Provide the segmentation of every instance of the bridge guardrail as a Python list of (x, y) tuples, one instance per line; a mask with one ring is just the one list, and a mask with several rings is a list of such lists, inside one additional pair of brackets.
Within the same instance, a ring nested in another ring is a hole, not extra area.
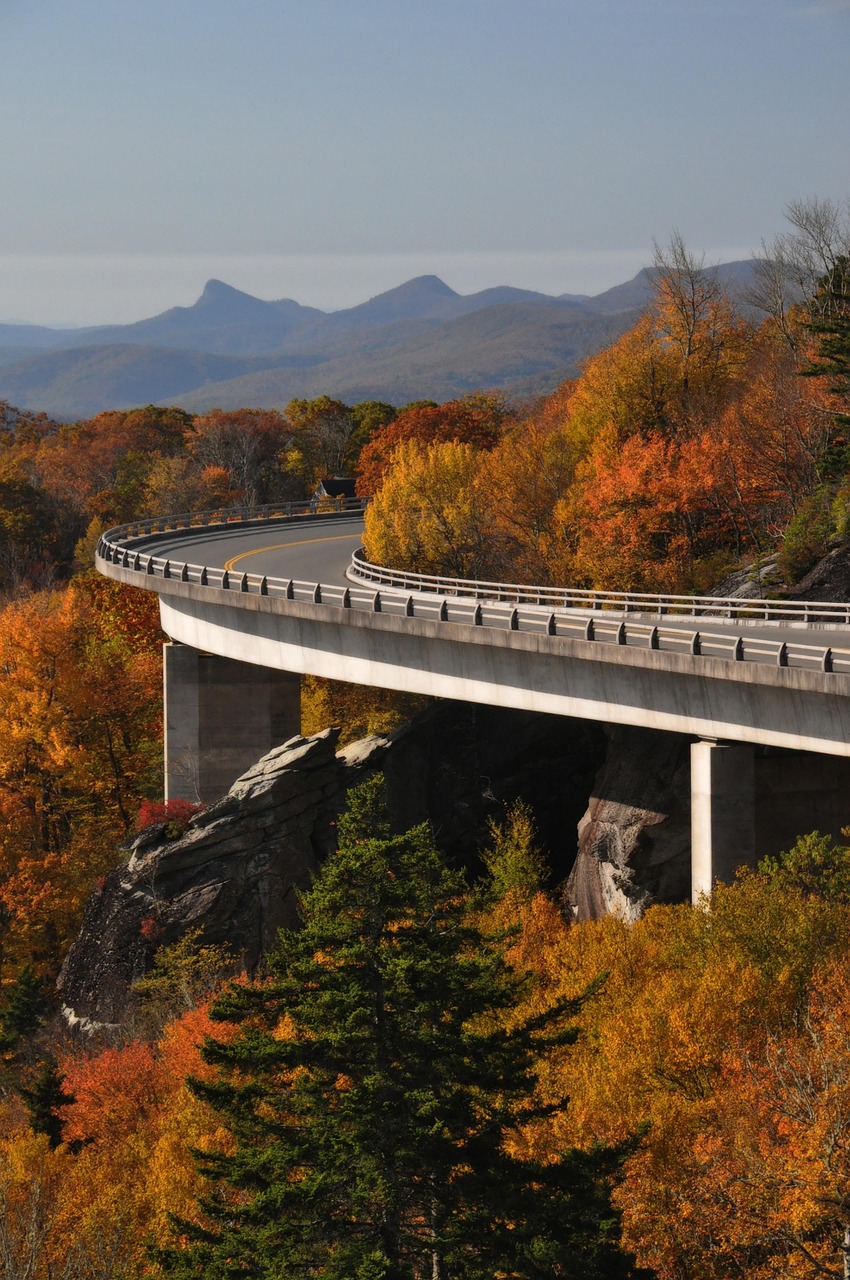
[(277, 503), (230, 507), (224, 506), (201, 512), (186, 512), (134, 521), (105, 532), (100, 542), (107, 540), (123, 542), (150, 534), (194, 530), (237, 523), (242, 524), (271, 521), (280, 522), (312, 516), (329, 516), (343, 514), (360, 514), (364, 509), (367, 500), (356, 498), (342, 500), (324, 498), (305, 501), (284, 501)]
[[(356, 563), (379, 575), (390, 590), (345, 587), (236, 572), (144, 553), (128, 545), (149, 534), (270, 520), (291, 523), (308, 516), (360, 511), (360, 503), (318, 511), (308, 502), (192, 513), (135, 522), (106, 532), (99, 541), (96, 558), (151, 578), (173, 579), (205, 587), (368, 611), (481, 627), (493, 627), (573, 639), (724, 658), (731, 661), (769, 661), (774, 664), (850, 675), (850, 648), (746, 638), (739, 634), (687, 629), (607, 616), (613, 607), (624, 613), (621, 601), (703, 602), (741, 607), (740, 600), (719, 601), (712, 597), (652, 596), (629, 593), (575, 592), (563, 589), (518, 587), (405, 573), (372, 565), (356, 554)], [(850, 614), (849, 605), (839, 605), (828, 616), (837, 621)], [(425, 581), (453, 587), (452, 591), (420, 585)], [(599, 600), (599, 604), (572, 604), (578, 598)], [(748, 604), (785, 606), (787, 602), (743, 602)], [(574, 609), (592, 610), (591, 616), (575, 616)], [(401, 591), (400, 584), (417, 584), (415, 590)], [(522, 600), (510, 596), (517, 589), (524, 594)], [(824, 606), (808, 603), (810, 611)]]
[(456, 578), (395, 570), (370, 563), (361, 549), (353, 553), (350, 576), (370, 585), (404, 591), (433, 592), (443, 595), (460, 595), (517, 604), (524, 603), (559, 609), (615, 610), (626, 613), (650, 613), (659, 617), (679, 615), (770, 621), (831, 622), (850, 626), (850, 603), (798, 601), (729, 597), (680, 595), (660, 593), (613, 592), (574, 588), (545, 587)]

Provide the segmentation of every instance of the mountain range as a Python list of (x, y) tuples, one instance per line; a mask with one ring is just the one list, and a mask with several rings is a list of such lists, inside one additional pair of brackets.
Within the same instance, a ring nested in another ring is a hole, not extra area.
[[(291, 300), (263, 301), (217, 280), (208, 281), (198, 301), (134, 323), (81, 329), (55, 329), (32, 325), (0, 324), (0, 400), (64, 420), (86, 418), (104, 410), (152, 403), (177, 405), (194, 412), (245, 407), (284, 408), (291, 398), (327, 394), (351, 404), (371, 398), (401, 404), (418, 399), (442, 401), (475, 390), (501, 390), (515, 400), (546, 393), (577, 372), (579, 362), (615, 339), (630, 326), (651, 295), (651, 269), (644, 269), (629, 281), (594, 296), (564, 294), (557, 296), (503, 286), (468, 295), (458, 294), (436, 276), (420, 276), (354, 307), (327, 313)], [(751, 260), (721, 264), (718, 276), (730, 293), (742, 293), (752, 278)]]

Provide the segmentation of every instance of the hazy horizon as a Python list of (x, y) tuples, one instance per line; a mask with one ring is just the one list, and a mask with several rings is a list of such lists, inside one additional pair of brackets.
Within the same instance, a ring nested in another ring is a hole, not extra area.
[(504, 283), (549, 292), (595, 293), (632, 275), (676, 227), (692, 249), (711, 258), (745, 256), (784, 228), (783, 209), (794, 198), (847, 199), (850, 147), (844, 88), (850, 44), (850, 0), (434, 0), (260, 0), (238, 7), (220, 0), (151, 0), (139, 6), (105, 0), (9, 0), (0, 6), (3, 205), (0, 214), (0, 317), (57, 325), (124, 323), (194, 300), (210, 275), (267, 298), (290, 296), (326, 310), (349, 306), (421, 273), (436, 273), (461, 293)]
[[(505, 285), (557, 296), (564, 293), (594, 295), (630, 279), (651, 262), (652, 249), (587, 253), (569, 252), (276, 255), (22, 255), (0, 254), (0, 276), (5, 281), (4, 298), (17, 300), (17, 306), (0, 316), (0, 323), (66, 328), (132, 323), (177, 306), (192, 306), (209, 279), (217, 279), (263, 300), (290, 299), (328, 312), (354, 306), (420, 275), (437, 275), (459, 295)], [(707, 265), (750, 257), (752, 248), (705, 251)]]

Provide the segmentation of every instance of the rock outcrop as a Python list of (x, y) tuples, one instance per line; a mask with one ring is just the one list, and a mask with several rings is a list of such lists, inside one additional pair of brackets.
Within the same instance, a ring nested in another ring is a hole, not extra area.
[(566, 903), (577, 919), (593, 919), (612, 913), (633, 921), (652, 902), (686, 901), (690, 893), (690, 786), (689, 739), (682, 735), (635, 728), (612, 728), (607, 757), (595, 781), (588, 807), (580, 822), (577, 858), (567, 884)]
[(390, 812), (399, 830), (428, 818), (443, 849), (454, 861), (474, 868), (490, 816), (502, 817), (505, 805), (521, 795), (531, 804), (557, 876), (567, 875), (575, 855), (575, 833), (595, 772), (604, 757), (605, 737), (599, 726), (557, 718), (445, 702), (390, 737), (372, 736), (337, 753), (335, 729), (308, 739), (295, 738), (271, 752), (235, 782), (228, 794), (190, 819), (186, 832), (174, 838), (164, 823), (143, 831), (128, 846), (129, 861), (112, 872), (89, 899), (80, 935), (69, 952), (58, 981), (66, 1020), (85, 1029), (119, 1023), (132, 1000), (131, 984), (145, 972), (156, 949), (199, 927), (208, 943), (226, 943), (253, 970), (281, 927), (297, 923), (297, 894), (335, 844), (335, 822), (348, 789), (377, 767), (386, 774)]
[(311, 739), (294, 739), (264, 757), (253, 769), (239, 778), (227, 795), (192, 818), (184, 835), (169, 839), (168, 824), (158, 824), (141, 832), (128, 846), (129, 862), (113, 871), (89, 898), (80, 935), (68, 954), (59, 977), (59, 988), (67, 1020), (87, 1027), (118, 1023), (126, 1007), (132, 982), (143, 974), (156, 947), (171, 943), (192, 927), (202, 927), (207, 942), (230, 944), (251, 968), (282, 926), (295, 922), (295, 888), (306, 883), (332, 841), (331, 827), (339, 785), (333, 730)]

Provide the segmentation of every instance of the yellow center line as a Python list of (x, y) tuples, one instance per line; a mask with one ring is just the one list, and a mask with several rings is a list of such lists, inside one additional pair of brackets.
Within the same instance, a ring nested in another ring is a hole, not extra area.
[(235, 565), (246, 558), (272, 551), (324, 542), (351, 539), (361, 539), (362, 533), (338, 535), (328, 537), (307, 539), (262, 547), (239, 554), (226, 561), (224, 567), (228, 571), (232, 570)]

